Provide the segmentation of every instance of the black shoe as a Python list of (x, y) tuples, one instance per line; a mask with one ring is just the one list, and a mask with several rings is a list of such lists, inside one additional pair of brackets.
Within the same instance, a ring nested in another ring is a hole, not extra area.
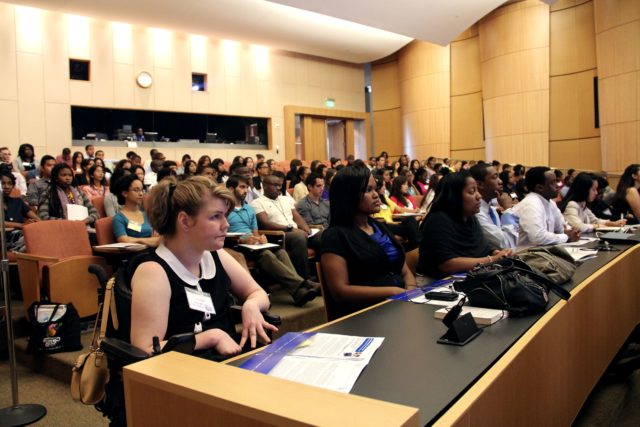
[(306, 280), (300, 285), (303, 287), (314, 290), (318, 296), (322, 294), (321, 286), (320, 283), (310, 280)]
[(317, 294), (315, 290), (306, 288), (307, 287), (300, 286), (297, 291), (293, 294), (294, 304), (295, 306), (302, 307), (308, 302), (316, 298)]

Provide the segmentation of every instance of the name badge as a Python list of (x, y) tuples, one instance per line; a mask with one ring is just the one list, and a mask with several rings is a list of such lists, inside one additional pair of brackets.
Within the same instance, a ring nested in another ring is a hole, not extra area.
[(215, 314), (215, 309), (212, 300), (211, 296), (209, 293), (186, 287), (184, 287), (187, 298), (189, 307), (194, 310), (206, 313)]
[(129, 221), (127, 227), (129, 229), (137, 232), (141, 232), (142, 226), (141, 224), (131, 221)]

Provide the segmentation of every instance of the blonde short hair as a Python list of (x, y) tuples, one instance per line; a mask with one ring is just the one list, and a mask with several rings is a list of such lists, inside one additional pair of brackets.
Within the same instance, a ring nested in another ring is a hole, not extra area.
[(168, 236), (175, 234), (177, 214), (183, 210), (188, 216), (196, 216), (203, 203), (204, 199), (208, 196), (224, 201), (227, 207), (227, 214), (235, 207), (235, 200), (233, 194), (223, 186), (219, 186), (208, 178), (200, 176), (191, 176), (179, 181), (174, 177), (166, 177), (151, 189), (146, 206), (146, 212), (152, 228), (161, 235)]

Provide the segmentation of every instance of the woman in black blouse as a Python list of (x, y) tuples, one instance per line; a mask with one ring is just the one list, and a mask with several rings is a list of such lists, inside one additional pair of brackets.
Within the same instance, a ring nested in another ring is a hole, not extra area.
[(430, 210), (422, 226), (423, 234), (417, 271), (431, 277), (439, 277), (443, 275), (467, 271), (480, 263), (491, 262), (512, 253), (511, 249), (500, 250), (491, 246), (484, 236), (475, 214), (479, 212), (481, 196), (477, 188), (476, 182), (466, 170), (456, 173), (447, 174), (439, 184), (438, 191)]
[(379, 211), (381, 202), (376, 189), (376, 183), (368, 168), (354, 166), (341, 169), (334, 178), (330, 193), (330, 206), (331, 214), (330, 227), (323, 232), (321, 256), (321, 263), (327, 285), (332, 297), (340, 306), (340, 311), (345, 314), (380, 301), (388, 297), (416, 287), (415, 277), (406, 265), (404, 252), (401, 246), (383, 224), (371, 219), (370, 215)]
[[(260, 312), (269, 308), (268, 296), (243, 267), (222, 249), (228, 227), (226, 216), (235, 203), (233, 196), (227, 189), (204, 177), (189, 177), (179, 182), (170, 176), (152, 187), (146, 213), (152, 226), (163, 238), (162, 244), (142, 260), (136, 260), (131, 279), (132, 296), (130, 343), (151, 353), (153, 336), (158, 336), (163, 343), (173, 334), (195, 332), (195, 350), (211, 352), (226, 357), (239, 353), (246, 342), (255, 348), (257, 338), (269, 342), (266, 330), (278, 330), (265, 321)], [(231, 292), (244, 301), (242, 308), (242, 332), (239, 344), (233, 337), (235, 328), (230, 316)]]

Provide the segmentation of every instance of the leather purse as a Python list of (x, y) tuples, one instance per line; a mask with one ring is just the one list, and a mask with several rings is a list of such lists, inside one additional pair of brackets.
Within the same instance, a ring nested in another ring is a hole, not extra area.
[[(100, 342), (104, 339), (109, 317), (110, 310), (115, 315), (115, 305), (112, 304), (114, 279), (112, 277), (107, 284), (105, 292), (104, 301), (95, 322), (92, 341), (89, 352), (81, 355), (77, 359), (75, 364), (72, 369), (72, 374), (70, 386), (71, 395), (74, 400), (87, 405), (94, 405), (102, 401), (105, 395), (105, 386), (109, 379), (108, 361), (106, 356), (100, 349)], [(98, 330), (98, 323), (100, 323), (99, 335)]]
[(504, 257), (491, 263), (478, 265), (468, 273), (464, 281), (457, 282), (453, 285), (457, 291), (464, 292), (472, 306), (504, 310), (508, 311), (511, 317), (520, 317), (544, 311), (549, 301), (548, 292), (552, 291), (565, 300), (570, 298), (570, 293), (557, 285), (542, 273), (534, 269), (518, 258)]

